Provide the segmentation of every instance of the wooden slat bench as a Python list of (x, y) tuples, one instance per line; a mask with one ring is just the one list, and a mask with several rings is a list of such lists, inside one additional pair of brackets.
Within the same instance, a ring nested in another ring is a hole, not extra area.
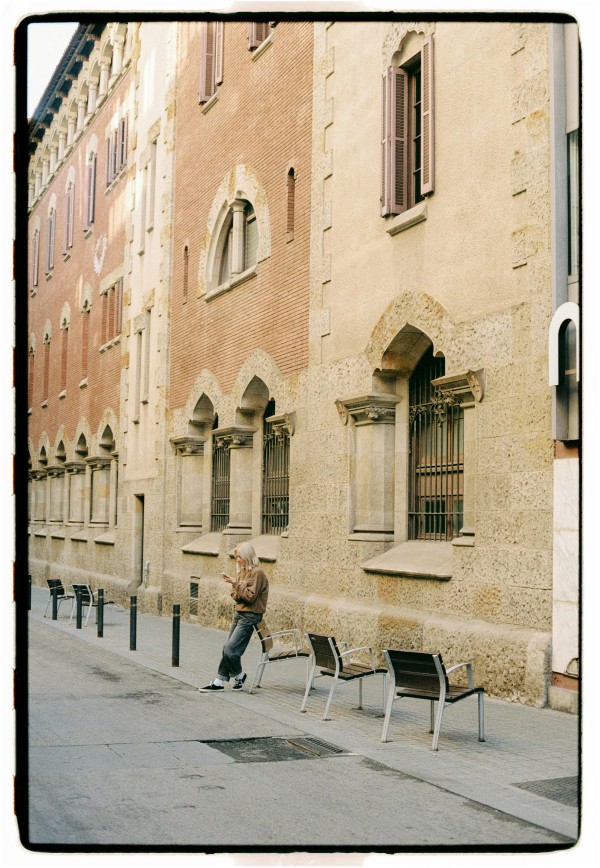
[(255, 687), (260, 687), (261, 680), (265, 668), (268, 663), (273, 663), (296, 659), (305, 659), (308, 665), (311, 652), (303, 644), (300, 632), (294, 629), (284, 630), (271, 633), (265, 621), (263, 620), (253, 628), (261, 644), (261, 654), (249, 693), (252, 693)]
[[(387, 673), (386, 668), (376, 667), (373, 649), (367, 646), (340, 651), (338, 644), (334, 637), (311, 633), (307, 633), (307, 638), (312, 650), (310, 665), (307, 675), (306, 689), (300, 711), (304, 712), (309, 692), (313, 686), (316, 668), (320, 667), (320, 676), (331, 676), (333, 680), (322, 720), (328, 720), (328, 713), (335, 689), (341, 683), (348, 683), (352, 681), (358, 681), (359, 691), (359, 709), (362, 709), (362, 682), (364, 678), (375, 675), (383, 675), (384, 708), (385, 704)], [(364, 664), (352, 661), (351, 655), (361, 651), (368, 651), (370, 656), (370, 664)], [(346, 647), (346, 643), (339, 643)]]
[(61, 580), (57, 579), (48, 579), (47, 582), (49, 588), (50, 594), (44, 614), (44, 617), (46, 617), (48, 609), (52, 602), (54, 589), (56, 589), (57, 601), (57, 612), (60, 608), (61, 601), (62, 602), (69, 599), (74, 599), (74, 595), (67, 592), (63, 585)]
[[(384, 655), (392, 680), (389, 691), (381, 741), (386, 742), (393, 701), (400, 698), (424, 699), (430, 702), (430, 731), (433, 735), (432, 751), (438, 750), (438, 743), (444, 708), (470, 696), (478, 696), (479, 741), (484, 742), (484, 710), (483, 706), (484, 688), (475, 686), (471, 663), (460, 663), (446, 669), (443, 663), (441, 654), (399, 650), (385, 650)], [(449, 684), (448, 674), (462, 667), (466, 668), (468, 687), (453, 686)], [(434, 726), (434, 705), (437, 700), (438, 708)]]
[[(76, 610), (77, 602), (77, 596), (81, 595), (82, 606), (87, 606), (88, 608), (85, 620), (85, 625), (87, 625), (92, 608), (98, 608), (98, 602), (93, 590), (89, 584), (83, 583), (73, 583), (71, 587), (73, 591), (74, 595), (69, 622), (70, 623)], [(104, 598), (104, 605), (114, 605), (114, 601)]]

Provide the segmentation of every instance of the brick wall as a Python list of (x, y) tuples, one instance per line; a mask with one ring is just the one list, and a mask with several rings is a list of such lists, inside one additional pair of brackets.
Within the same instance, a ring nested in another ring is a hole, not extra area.
[[(259, 347), (272, 356), (285, 376), (307, 365), (309, 272), (312, 57), (312, 23), (282, 22), (274, 29), (272, 45), (254, 60), (247, 46), (247, 23), (226, 21), (224, 41), (224, 77), (217, 102), (204, 113), (198, 102), (199, 24), (191, 22), (182, 25), (177, 93), (176, 149), (171, 346), (171, 407), (182, 407), (198, 374), (204, 367), (214, 372), (225, 391), (230, 388), (241, 365), (251, 352)], [(198, 294), (198, 268), (209, 212), (221, 181), (241, 163), (253, 169), (265, 191), (271, 230), (271, 256), (259, 264), (257, 276), (219, 297), (208, 300)], [(297, 171), (294, 240), (288, 243), (286, 228), (286, 175), (292, 165)], [(186, 303), (183, 299), (183, 249), (189, 245), (189, 285)]]
[[(29, 295), (28, 336), (35, 335), (36, 348), (29, 434), (36, 451), (43, 431), (47, 434), (53, 447), (58, 429), (63, 424), (68, 441), (74, 437), (78, 422), (85, 416), (94, 435), (104, 411), (109, 405), (118, 415), (121, 362), (121, 346), (120, 341), (102, 351), (102, 297), (99, 289), (111, 273), (123, 269), (124, 242), (124, 213), (127, 177), (127, 168), (107, 191), (106, 184), (106, 129), (116, 108), (125, 99), (130, 75), (125, 76), (74, 145), (30, 214), (29, 256), (33, 226), (39, 216), (40, 231), (38, 285), (34, 295)], [(95, 134), (98, 142), (94, 225), (90, 233), (84, 232), (84, 215), (86, 180), (86, 147)], [(68, 257), (63, 256), (66, 201), (65, 190), (71, 167), (74, 168), (75, 193), (73, 223), (73, 244)], [(87, 283), (92, 288), (88, 343), (87, 386), (79, 387), (82, 380), (82, 294)], [(53, 269), (51, 279), (46, 278), (47, 220), (48, 209), (52, 194), (56, 194), (56, 225)], [(65, 397), (60, 399), (62, 341), (61, 314), (66, 301), (70, 307), (70, 320)], [(47, 406), (43, 408), (44, 326), (49, 319), (52, 331), (49, 361), (49, 385)], [(28, 293), (32, 288), (30, 267), (28, 273)], [(103, 237), (107, 239), (103, 258)]]

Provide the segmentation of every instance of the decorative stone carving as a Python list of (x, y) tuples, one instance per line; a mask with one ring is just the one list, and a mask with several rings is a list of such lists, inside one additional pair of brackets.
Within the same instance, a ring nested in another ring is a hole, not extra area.
[(173, 445), (179, 455), (183, 456), (190, 455), (202, 455), (204, 452), (205, 439), (189, 435), (170, 439), (171, 444)]
[(458, 403), (464, 407), (473, 406), (475, 402), (481, 402), (484, 396), (485, 380), (483, 369), (474, 370), (470, 369), (466, 371), (448, 375), (432, 380), (432, 384), (439, 392), (442, 398), (448, 405)]
[(266, 421), (272, 425), (273, 431), (276, 437), (281, 437), (286, 435), (291, 437), (294, 433), (295, 427), (295, 413), (285, 414), (275, 415), (267, 418)]
[(343, 423), (348, 424), (349, 419), (353, 418), (357, 426), (376, 423), (383, 424), (395, 424), (395, 406), (400, 400), (398, 396), (387, 394), (372, 394), (349, 399), (338, 399), (335, 403)]
[(216, 440), (217, 444), (230, 448), (251, 448), (253, 445), (253, 436), (256, 430), (253, 426), (237, 426), (229, 428), (218, 429), (213, 432), (213, 436)]

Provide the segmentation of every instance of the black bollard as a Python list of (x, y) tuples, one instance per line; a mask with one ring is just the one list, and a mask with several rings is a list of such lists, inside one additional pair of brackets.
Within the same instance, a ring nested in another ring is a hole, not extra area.
[(131, 596), (130, 601), (130, 650), (136, 650), (136, 638), (137, 616), (137, 596)]
[(52, 598), (52, 620), (57, 620), (58, 606), (58, 589), (55, 585), (51, 590)]
[(82, 594), (80, 589), (75, 589), (76, 597), (76, 628), (81, 630), (82, 626), (82, 615), (83, 607)]
[(172, 667), (179, 667), (180, 628), (180, 604), (173, 604), (173, 611), (172, 644)]
[(97, 603), (97, 636), (102, 639), (103, 635), (104, 613), (104, 589), (99, 588), (97, 594), (98, 594)]
[(28, 575), (28, 610), (31, 610), (32, 605), (32, 579), (31, 575)]

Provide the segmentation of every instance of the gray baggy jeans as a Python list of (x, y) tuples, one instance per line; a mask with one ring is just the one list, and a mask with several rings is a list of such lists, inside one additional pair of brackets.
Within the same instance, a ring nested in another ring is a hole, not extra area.
[(230, 677), (236, 678), (242, 674), (241, 658), (249, 643), (253, 630), (254, 625), (260, 623), (264, 615), (259, 613), (236, 611), (233, 618), (228, 638), (222, 650), (222, 655), (218, 670), (218, 677), (225, 681), (229, 681)]

